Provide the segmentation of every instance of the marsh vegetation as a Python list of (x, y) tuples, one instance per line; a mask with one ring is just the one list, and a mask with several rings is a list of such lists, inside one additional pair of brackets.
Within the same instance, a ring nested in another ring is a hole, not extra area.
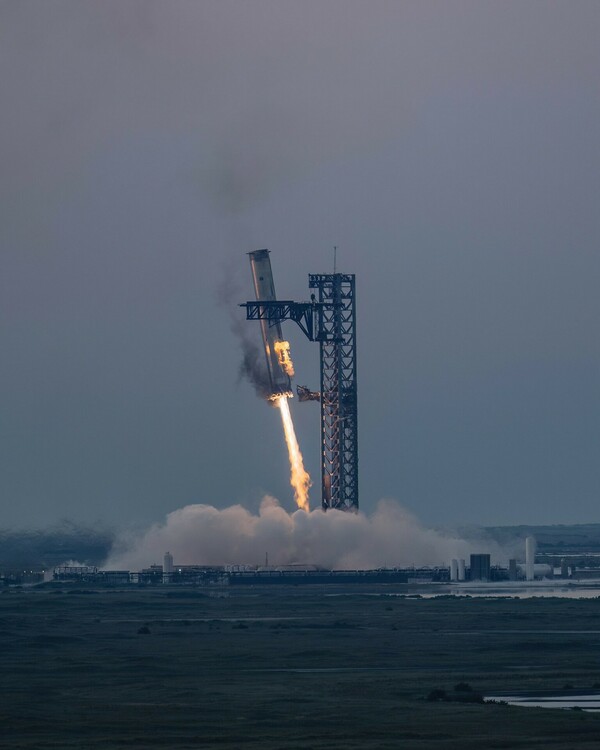
[(337, 597), (300, 587), (232, 590), (225, 596), (179, 596), (173, 589), (73, 590), (51, 586), (5, 593), (0, 596), (0, 679), (2, 686), (0, 747), (13, 750), (51, 747), (65, 749), (162, 748), (335, 749), (395, 748), (429, 750), (544, 747), (559, 750), (597, 747), (600, 739), (600, 716), (591, 713), (480, 703), (477, 697), (511, 692), (561, 691), (566, 684), (584, 694), (600, 681), (600, 634), (597, 628), (600, 600), (540, 599), (421, 599), (353, 594)]

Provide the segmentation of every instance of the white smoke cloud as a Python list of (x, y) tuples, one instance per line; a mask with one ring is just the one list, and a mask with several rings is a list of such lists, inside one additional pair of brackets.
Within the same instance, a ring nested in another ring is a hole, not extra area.
[(332, 510), (324, 514), (321, 510), (286, 512), (274, 498), (266, 496), (257, 515), (238, 504), (221, 510), (209, 505), (199, 504), (190, 505), (168, 514), (164, 523), (156, 524), (142, 534), (120, 536), (105, 567), (136, 570), (161, 561), (164, 552), (171, 551), (177, 564), (262, 564), (267, 552), (271, 564), (309, 563), (335, 569), (367, 569), (380, 567), (447, 564), (453, 557), (466, 557), (472, 552), (491, 552), (493, 561), (503, 560), (506, 556), (496, 544), (486, 541), (484, 546), (422, 527), (416, 518), (395, 501), (381, 500), (370, 516)]

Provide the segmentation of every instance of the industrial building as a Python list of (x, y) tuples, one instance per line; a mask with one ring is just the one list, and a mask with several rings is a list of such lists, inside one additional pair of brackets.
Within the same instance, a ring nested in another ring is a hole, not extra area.
[[(224, 566), (174, 565), (172, 573), (165, 573), (162, 565), (153, 565), (138, 571), (114, 570), (99, 570), (92, 566), (62, 566), (55, 568), (53, 578), (54, 582), (100, 586), (121, 586), (125, 585), (152, 586), (209, 586), (289, 584), (295, 585), (316, 584), (405, 584), (412, 585), (480, 582), (525, 581), (525, 566), (516, 564), (516, 560), (511, 560), (508, 567), (490, 565), (490, 554), (472, 554), (468, 567), (464, 566), (464, 577), (460, 579), (460, 560), (448, 567), (431, 567), (387, 568), (368, 570), (336, 570), (320, 569), (313, 565), (279, 566), (260, 566), (238, 565)], [(600, 581), (600, 568), (570, 566), (567, 579), (571, 581), (592, 580)], [(536, 579), (554, 577), (554, 569), (548, 564), (537, 564), (535, 570)], [(25, 580), (7, 579), (2, 582), (8, 585), (22, 584)], [(32, 584), (41, 582), (41, 578), (37, 577), (27, 582)], [(562, 574), (557, 568), (557, 576)]]
[[(452, 559), (449, 566), (397, 567), (366, 570), (332, 570), (309, 564), (269, 565), (267, 557), (264, 565), (231, 565), (217, 566), (176, 564), (170, 552), (165, 553), (162, 565), (156, 563), (138, 571), (114, 570), (101, 570), (94, 566), (59, 566), (54, 568), (54, 582), (88, 584), (99, 586), (137, 585), (142, 586), (219, 586), (337, 584), (401, 584), (412, 585), (481, 582), (521, 582), (558, 577), (572, 581), (591, 580), (600, 581), (600, 567), (593, 567), (597, 562), (597, 556), (577, 557), (577, 565), (573, 559), (559, 558), (560, 568), (552, 563), (552, 556), (545, 562), (537, 562), (532, 552), (536, 547), (530, 540), (526, 545), (525, 563), (518, 563), (516, 558), (510, 558), (507, 567), (491, 564), (491, 553), (470, 554), (468, 567), (463, 559)], [(31, 584), (41, 582), (41, 577), (34, 575), (27, 581)], [(15, 585), (18, 581), (5, 579), (4, 585)]]
[(483, 554), (470, 554), (470, 581), (487, 581), (491, 580), (491, 561), (490, 554), (487, 553)]

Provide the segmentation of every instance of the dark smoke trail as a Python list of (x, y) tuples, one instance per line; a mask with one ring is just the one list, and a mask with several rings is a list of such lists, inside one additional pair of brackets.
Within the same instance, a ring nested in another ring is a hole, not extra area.
[(230, 328), (242, 348), (242, 360), (239, 367), (238, 382), (242, 379), (248, 380), (254, 388), (257, 395), (262, 398), (267, 398), (270, 392), (270, 383), (262, 349), (251, 336), (250, 329), (241, 317), (239, 303), (246, 297), (246, 293), (236, 274), (239, 267), (231, 262), (223, 268), (223, 277), (216, 291), (218, 304), (226, 310), (230, 318)]
[(253, 386), (258, 396), (266, 399), (269, 395), (269, 385), (268, 376), (264, 362), (264, 354), (260, 347), (253, 342), (246, 340), (242, 338), (238, 338), (242, 346), (243, 353), (240, 365), (238, 382), (242, 379), (247, 379)]

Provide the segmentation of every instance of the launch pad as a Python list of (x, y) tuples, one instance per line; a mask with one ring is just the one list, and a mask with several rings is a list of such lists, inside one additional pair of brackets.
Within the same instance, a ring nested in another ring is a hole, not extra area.
[[(357, 512), (359, 507), (358, 486), (358, 453), (355, 274), (334, 273), (330, 274), (309, 274), (309, 288), (317, 291), (311, 294), (311, 302), (277, 301), (273, 292), (268, 298), (259, 299), (242, 304), (246, 309), (246, 319), (260, 321), (266, 343), (275, 331), (280, 332), (281, 321), (293, 320), (310, 340), (320, 343), (320, 393), (316, 394), (301, 386), (297, 387), (300, 400), (320, 400), (321, 444), (321, 485), (323, 510), (334, 509)], [(268, 250), (260, 250), (250, 254), (252, 264), (256, 263), (255, 257), (268, 259)], [(270, 351), (267, 343), (267, 362), (270, 362)]]

